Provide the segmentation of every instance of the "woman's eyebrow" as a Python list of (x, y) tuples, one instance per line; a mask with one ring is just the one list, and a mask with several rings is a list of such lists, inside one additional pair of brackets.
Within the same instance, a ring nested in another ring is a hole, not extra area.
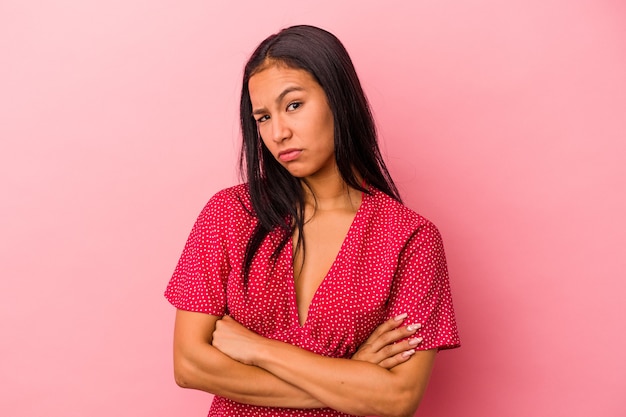
[[(290, 86), (286, 88), (276, 97), (275, 101), (277, 104), (281, 102), (286, 95), (292, 92), (297, 91), (304, 91), (304, 88), (299, 86)], [(252, 114), (254, 115), (258, 115), (266, 112), (267, 110), (264, 108), (259, 108), (261, 109), (257, 109), (253, 110)]]
[(297, 86), (292, 86), (285, 88), (278, 96), (274, 102), (279, 103), (285, 96), (291, 92), (296, 91), (303, 91), (304, 89), (303, 87)]

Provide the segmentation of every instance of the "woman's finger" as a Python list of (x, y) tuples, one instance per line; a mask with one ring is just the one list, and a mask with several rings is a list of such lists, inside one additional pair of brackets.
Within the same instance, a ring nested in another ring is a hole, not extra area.
[(422, 337), (412, 338), (406, 341), (404, 341), (393, 346), (401, 347), (401, 349), (396, 349), (388, 351), (389, 355), (381, 360), (378, 364), (380, 366), (387, 369), (390, 369), (397, 365), (406, 361), (415, 354), (417, 346), (422, 342)]
[(415, 351), (414, 348), (410, 350), (404, 351), (386, 359), (379, 363), (379, 367), (380, 366), (386, 369), (390, 369), (410, 359), (410, 357), (414, 355)]
[(408, 315), (405, 313), (389, 319), (384, 322), (376, 328), (368, 338), (365, 343), (371, 343), (385, 333), (395, 329), (401, 325), (404, 320)]
[(397, 341), (408, 337), (414, 335), (421, 326), (420, 324), (412, 324), (408, 326), (404, 326), (392, 329), (385, 332), (379, 335), (375, 338), (368, 339), (368, 342), (372, 351), (376, 352)]

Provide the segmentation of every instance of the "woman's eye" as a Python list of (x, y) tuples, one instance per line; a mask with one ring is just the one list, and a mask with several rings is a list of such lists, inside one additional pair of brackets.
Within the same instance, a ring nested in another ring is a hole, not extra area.
[(261, 123), (269, 119), (269, 116), (265, 115), (263, 116), (262, 116), (256, 120), (258, 122), (256, 123)]
[(292, 102), (294, 103), (290, 103), (287, 107), (287, 111), (291, 111), (295, 110), (301, 106), (301, 103), (299, 102)]

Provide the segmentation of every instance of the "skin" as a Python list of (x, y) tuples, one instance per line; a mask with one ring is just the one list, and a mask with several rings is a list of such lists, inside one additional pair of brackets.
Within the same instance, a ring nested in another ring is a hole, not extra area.
[[(337, 183), (337, 173), (334, 152), (334, 128), (333, 115), (328, 105), (325, 93), (321, 87), (307, 71), (288, 68), (282, 65), (273, 65), (252, 76), (249, 81), (250, 97), (253, 109), (253, 116), (257, 121), (258, 131), (265, 145), (279, 163), (295, 177), (306, 178), (309, 182), (320, 183), (328, 183), (329, 178)], [(296, 159), (289, 161), (281, 160), (280, 153), (292, 149), (300, 152)]]
[[(174, 339), (174, 374), (177, 384), (182, 387), (201, 390), (239, 402), (253, 405), (295, 408), (321, 408), (329, 405), (302, 389), (259, 367), (240, 362), (217, 349), (213, 342), (216, 323), (237, 323), (229, 317), (222, 317), (187, 311), (177, 310), (175, 322)], [(411, 354), (405, 354), (416, 345), (411, 345), (406, 340), (393, 345), (393, 341), (415, 334), (417, 329), (408, 329), (401, 318), (397, 320), (391, 319), (381, 325), (360, 348), (351, 361), (373, 364), (382, 369), (392, 369), (397, 365), (407, 361)], [(223, 336), (228, 337), (228, 327), (221, 326)]]
[[(240, 402), (255, 405), (300, 408), (330, 407), (350, 414), (389, 416), (412, 416), (417, 408), (427, 385), (435, 357), (435, 350), (419, 351), (415, 349), (422, 340), (416, 335), (419, 325), (404, 322), (406, 315), (399, 316), (380, 325), (351, 359), (330, 358), (318, 355), (288, 344), (263, 337), (249, 330), (228, 316), (220, 317), (178, 310), (176, 317), (174, 344), (174, 364), (176, 381), (180, 386), (199, 389)], [(307, 252), (304, 258), (301, 253), (294, 253), (294, 270), (298, 308), (301, 325), (306, 321), (311, 300), (337, 254), (361, 201), (361, 194), (344, 184), (334, 160), (333, 119), (324, 91), (308, 72), (275, 64), (268, 66), (250, 78), (249, 88), (253, 111), (263, 143), (281, 165), (293, 175), (306, 181), (304, 240)]]

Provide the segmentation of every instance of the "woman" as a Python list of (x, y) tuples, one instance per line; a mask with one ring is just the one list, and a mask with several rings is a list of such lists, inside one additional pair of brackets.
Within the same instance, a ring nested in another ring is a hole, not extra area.
[(437, 349), (459, 346), (441, 238), (434, 225), (401, 204), (399, 195), (381, 157), (370, 110), (348, 54), (334, 35), (312, 26), (294, 26), (269, 37), (260, 44), (245, 67), (240, 106), (243, 143), (240, 164), (247, 183), (221, 191), (212, 198), (198, 218), (165, 295), (177, 309), (174, 340), (175, 379), (180, 386), (202, 390), (215, 394), (209, 416), (330, 416), (351, 415), (412, 416), (425, 390)]

